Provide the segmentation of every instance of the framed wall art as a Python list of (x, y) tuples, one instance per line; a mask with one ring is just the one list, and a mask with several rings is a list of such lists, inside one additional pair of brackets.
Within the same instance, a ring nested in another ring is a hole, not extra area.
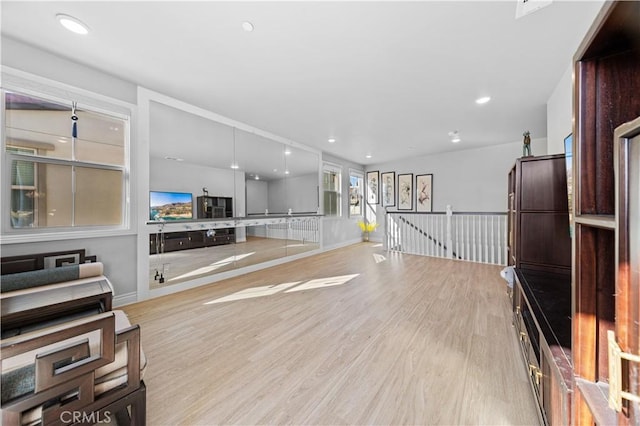
[(413, 174), (411, 173), (409, 174), (399, 174), (398, 177), (398, 210), (413, 210)]
[(427, 174), (423, 175), (416, 175), (416, 212), (431, 212), (432, 210), (433, 177), (433, 174)]
[(381, 174), (381, 190), (382, 206), (385, 207), (391, 206), (395, 206), (395, 172), (386, 172)]
[(366, 173), (366, 184), (367, 182), (366, 188), (367, 204), (379, 204), (379, 171), (370, 171)]

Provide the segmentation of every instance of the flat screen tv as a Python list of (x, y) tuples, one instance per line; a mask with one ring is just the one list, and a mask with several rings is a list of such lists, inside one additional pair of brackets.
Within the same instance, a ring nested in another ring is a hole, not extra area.
[(149, 220), (164, 220), (168, 221), (175, 220), (188, 220), (193, 218), (193, 205), (191, 193), (174, 192), (150, 191), (150, 209)]
[(569, 215), (569, 231), (571, 238), (573, 235), (573, 228), (572, 205), (573, 179), (572, 168), (572, 153), (573, 149), (572, 138), (572, 134), (570, 134), (564, 139), (565, 159), (566, 168), (567, 190), (568, 197)]

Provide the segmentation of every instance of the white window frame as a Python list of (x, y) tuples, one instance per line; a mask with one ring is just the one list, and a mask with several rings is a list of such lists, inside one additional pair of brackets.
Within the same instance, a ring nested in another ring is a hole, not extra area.
[[(136, 109), (135, 105), (38, 76), (2, 66), (2, 85), (0, 92), (0, 107), (3, 112), (0, 124), (0, 175), (2, 182), (9, 182), (0, 188), (0, 195), (2, 214), (2, 222), (0, 226), (0, 243), (17, 243), (50, 241), (136, 234), (135, 222), (131, 220), (135, 207), (131, 200), (132, 186), (131, 177), (131, 161), (132, 137), (135, 120)], [(35, 162), (102, 169), (118, 170), (123, 172), (122, 224), (118, 225), (27, 228), (13, 228), (8, 210), (11, 203), (11, 163), (14, 159)], [(125, 126), (125, 158), (122, 166), (114, 166), (74, 160), (59, 159), (6, 152), (7, 145), (5, 127), (6, 123), (5, 110), (5, 95), (6, 91), (19, 93), (58, 103), (71, 105), (71, 101), (77, 101), (78, 108), (123, 119)]]
[(328, 162), (323, 162), (322, 171), (322, 180), (323, 188), (322, 186), (323, 199), (324, 201), (324, 193), (327, 192), (324, 188), (324, 176), (325, 172), (332, 172), (338, 174), (338, 190), (336, 191), (337, 195), (337, 214), (333, 215), (327, 215), (327, 206), (323, 205), (324, 213), (327, 218), (341, 218), (343, 215), (343, 210), (342, 206), (343, 202), (342, 197), (343, 187), (342, 189), (343, 183), (342, 175), (343, 173), (342, 168), (340, 165)]
[[(36, 182), (38, 178), (37, 174), (37, 168), (35, 168), (34, 173), (34, 185), (30, 186), (20, 185), (14, 185), (11, 180), (9, 191), (9, 204), (12, 202), (13, 190), (36, 190), (37, 188)], [(9, 179), (13, 178), (12, 173), (11, 175), (12, 169), (11, 164), (14, 159), (19, 160), (20, 158), (13, 155), (14, 154), (10, 152), (5, 154), (7, 157), (7, 167), (9, 174)], [(15, 148), (19, 150), (25, 151), (29, 151), (32, 153), (27, 155), (31, 158), (36, 155), (36, 149), (31, 148), (17, 147), (5, 144), (5, 150), (8, 148)], [(37, 207), (38, 209), (37, 203), (34, 203), (34, 215), (33, 220), (36, 221), (38, 220)]]

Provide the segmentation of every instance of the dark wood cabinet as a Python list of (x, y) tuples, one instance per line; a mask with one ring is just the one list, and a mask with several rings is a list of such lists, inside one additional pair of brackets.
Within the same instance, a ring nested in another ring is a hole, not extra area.
[(166, 233), (163, 235), (164, 239), (164, 252), (168, 252), (182, 250), (190, 247), (190, 238), (188, 232), (173, 232), (169, 233)]
[(634, 1), (606, 2), (574, 57), (574, 176), (575, 190), (574, 205), (575, 237), (573, 241), (573, 364), (578, 392), (574, 392), (575, 424), (611, 423), (640, 425), (640, 410), (638, 403), (623, 398), (619, 411), (611, 408), (607, 397), (615, 399), (616, 389), (639, 395), (639, 379), (638, 363), (631, 361), (616, 361), (609, 351), (610, 344), (619, 345), (621, 350), (636, 356), (640, 355), (638, 344), (639, 329), (638, 252), (633, 255), (633, 239), (639, 236), (637, 202), (639, 190), (637, 176), (640, 160), (633, 147), (637, 150), (639, 127), (637, 118), (640, 114), (640, 2)]
[(572, 374), (571, 363), (571, 289), (569, 276), (534, 270), (516, 269), (515, 283), (513, 291), (513, 323), (523, 356), (524, 364), (527, 370), (534, 395), (538, 404), (541, 423), (570, 425), (571, 415)]
[(517, 160), (509, 175), (509, 253), (510, 263), (518, 268), (540, 270), (569, 274), (571, 266), (571, 244), (569, 224), (565, 155), (552, 155), (551, 156), (525, 157)]
[(571, 242), (569, 224), (569, 203), (567, 195), (565, 155), (551, 155), (550, 156), (526, 157), (517, 160), (508, 177), (508, 194), (509, 224), (508, 241), (509, 263), (515, 267), (515, 282), (512, 294), (513, 312), (513, 323), (534, 394), (538, 404), (541, 424), (569, 424), (571, 420), (571, 397), (573, 385), (571, 362)]
[[(169, 252), (181, 250), (208, 247), (235, 243), (235, 228), (223, 228), (212, 230), (207, 229), (190, 231), (159, 233), (150, 234), (149, 245), (150, 243), (150, 254), (157, 254), (160, 252)], [(233, 216), (233, 199), (230, 197), (206, 196), (197, 196), (197, 219), (228, 218)]]
[(231, 197), (203, 196), (197, 196), (197, 219), (218, 218), (233, 217), (233, 201)]
[(612, 394), (619, 395), (620, 391), (628, 392), (636, 397), (636, 401), (617, 399), (621, 412), (618, 417), (623, 417), (620, 423), (640, 424), (640, 351), (640, 116), (634, 121), (618, 127), (614, 135), (614, 152), (617, 163), (616, 174), (616, 272), (615, 335), (607, 337), (614, 338), (621, 351), (632, 355), (636, 359), (628, 362), (617, 360), (613, 363), (622, 366), (625, 375), (615, 384), (618, 388)]
[(201, 230), (178, 232), (156, 233), (150, 235), (149, 243), (150, 245), (150, 254), (157, 254), (161, 252), (166, 252), (215, 246), (235, 243), (235, 228), (223, 228), (221, 229), (216, 229), (211, 232), (208, 230)]

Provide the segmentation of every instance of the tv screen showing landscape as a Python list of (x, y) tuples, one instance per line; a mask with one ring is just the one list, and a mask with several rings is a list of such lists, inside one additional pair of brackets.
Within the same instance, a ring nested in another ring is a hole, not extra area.
[(190, 193), (150, 191), (150, 220), (185, 220), (193, 218), (192, 207), (192, 194)]

